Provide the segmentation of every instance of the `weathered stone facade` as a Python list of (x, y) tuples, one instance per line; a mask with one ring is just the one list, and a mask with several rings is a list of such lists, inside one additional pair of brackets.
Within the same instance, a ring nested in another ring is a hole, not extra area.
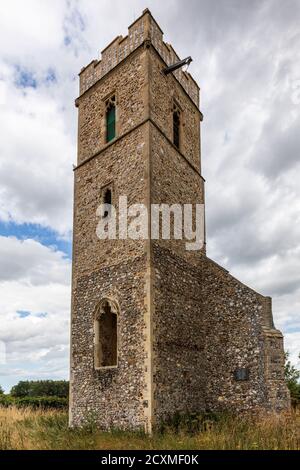
[[(283, 378), (283, 337), (273, 324), (270, 299), (255, 292), (235, 279), (225, 270), (206, 257), (205, 247), (198, 251), (186, 251), (185, 240), (99, 240), (96, 235), (97, 209), (102, 200), (105, 187), (110, 189), (114, 205), (118, 208), (119, 196), (127, 195), (129, 205), (142, 202), (149, 208), (152, 203), (181, 204), (185, 203), (204, 204), (204, 180), (201, 174), (199, 88), (191, 76), (180, 69), (167, 76), (161, 73), (163, 68), (177, 61), (178, 57), (172, 47), (163, 42), (162, 32), (149, 11), (145, 10), (141, 17), (131, 25), (127, 38), (118, 37), (103, 51), (101, 61), (94, 61), (80, 73), (80, 95), (76, 102), (79, 111), (78, 164), (75, 170), (71, 353), (70, 424), (79, 426), (92, 416), (102, 427), (143, 428), (148, 430), (177, 411), (229, 410), (281, 410), (289, 407), (289, 397)], [(117, 321), (117, 363), (108, 367), (100, 367), (95, 358), (95, 326), (100, 304), (106, 300), (113, 303)], [(107, 99), (113, 95), (116, 102), (116, 137), (106, 144), (105, 112)], [(180, 149), (173, 144), (172, 111), (175, 102), (180, 112)]]

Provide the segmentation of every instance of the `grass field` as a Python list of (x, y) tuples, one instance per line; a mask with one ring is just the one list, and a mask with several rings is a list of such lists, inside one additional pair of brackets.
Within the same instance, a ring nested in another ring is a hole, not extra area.
[(190, 434), (183, 426), (177, 431), (167, 429), (150, 437), (138, 432), (123, 432), (119, 431), (107, 432), (101, 432), (92, 424), (81, 430), (69, 430), (67, 412), (57, 411), (33, 410), (29, 408), (18, 409), (14, 407), (0, 409), (0, 450), (24, 449), (108, 449), (112, 450), (137, 449), (157, 449), (161, 450), (182, 449), (270, 449), (277, 450), (282, 449), (293, 450), (300, 450), (300, 414), (295, 412), (290, 415), (274, 415), (260, 418), (219, 416), (216, 421), (208, 419), (202, 423), (201, 430)]

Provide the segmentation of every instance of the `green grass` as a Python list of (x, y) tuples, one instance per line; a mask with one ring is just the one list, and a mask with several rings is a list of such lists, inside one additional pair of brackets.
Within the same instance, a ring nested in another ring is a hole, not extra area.
[(157, 449), (161, 450), (178, 449), (273, 449), (300, 450), (300, 415), (295, 412), (283, 415), (271, 415), (253, 418), (249, 416), (237, 417), (221, 415), (208, 416), (200, 420), (193, 427), (188, 420), (179, 421), (165, 428), (163, 432), (156, 433), (151, 437), (139, 432), (129, 432), (119, 431), (105, 432), (98, 430), (93, 423), (81, 429), (68, 429), (68, 415), (65, 411), (43, 410), (34, 410), (30, 408), (0, 408), (0, 450), (20, 449), (92, 449), (118, 449), (122, 450), (139, 449)]

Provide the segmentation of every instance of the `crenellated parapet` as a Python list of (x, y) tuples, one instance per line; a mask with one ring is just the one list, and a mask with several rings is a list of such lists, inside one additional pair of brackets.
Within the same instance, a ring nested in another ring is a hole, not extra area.
[[(172, 46), (164, 42), (163, 37), (163, 32), (153, 17), (150, 11), (147, 8), (140, 17), (129, 26), (127, 37), (118, 36), (102, 51), (100, 60), (94, 60), (80, 71), (80, 95), (87, 91), (93, 85), (146, 41), (149, 41), (159, 54), (167, 66), (181, 60)], [(197, 107), (199, 107), (199, 87), (190, 74), (185, 72), (181, 69), (177, 69), (173, 74), (185, 90)]]

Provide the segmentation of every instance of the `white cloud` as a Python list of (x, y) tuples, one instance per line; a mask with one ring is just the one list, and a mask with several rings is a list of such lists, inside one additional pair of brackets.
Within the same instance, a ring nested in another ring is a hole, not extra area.
[[(88, 53), (89, 47), (83, 35), (84, 23), (77, 6), (77, 1), (61, 0), (49, 1), (31, 0), (27, 2), (16, 0), (5, 4), (1, 1), (0, 10), (0, 81), (3, 98), (0, 107), (0, 125), (1, 133), (0, 150), (0, 220), (12, 220), (18, 223), (28, 222), (40, 224), (57, 230), (60, 234), (65, 235), (71, 230), (72, 216), (72, 185), (73, 179), (72, 164), (76, 163), (76, 143), (77, 115), (74, 104), (78, 91), (77, 75), (84, 62), (90, 61)], [(66, 37), (71, 41), (66, 47), (65, 43)]]
[(72, 164), (75, 160), (76, 150), (73, 139), (65, 125), (64, 115), (60, 109), (60, 104), (47, 94), (46, 90), (34, 89), (25, 90), (15, 89), (11, 84), (7, 96), (7, 105), (0, 108), (0, 127), (5, 139), (0, 140), (0, 219), (5, 220), (13, 220), (18, 223), (31, 222), (54, 228), (61, 233), (65, 233), (71, 229), (72, 205), (72, 185), (73, 179)]
[(66, 2), (59, 0), (44, 1), (36, 0), (10, 0), (9, 3), (1, 1), (0, 8), (0, 51), (2, 55), (19, 59), (21, 54), (26, 54), (42, 56), (49, 48), (57, 49), (61, 44), (63, 40), (63, 33), (62, 24), (66, 8)]
[[(65, 258), (62, 253), (54, 251), (33, 240), (20, 241), (14, 238), (0, 237), (0, 261), (2, 278), (0, 280), (0, 313), (1, 317), (0, 334), (0, 342), (6, 346), (6, 364), (1, 365), (1, 375), (14, 375), (15, 367), (22, 363), (26, 364), (25, 370), (29, 376), (40, 373), (44, 375), (45, 371), (57, 370), (63, 362), (63, 369), (67, 375), (69, 332), (70, 288), (70, 261)], [(27, 311), (28, 316), (22, 318), (19, 313)], [(5, 271), (7, 273), (6, 280), (4, 275)]]
[(4, 237), (0, 236), (0, 264), (1, 268), (0, 277), (0, 282), (9, 281), (25, 281), (31, 285), (46, 285), (50, 283), (69, 284), (69, 278), (70, 262), (66, 259), (64, 254), (58, 251), (54, 251), (34, 240), (28, 239), (21, 241), (13, 237)]
[(299, 332), (290, 333), (286, 333), (285, 336), (284, 340), (285, 344), (285, 347), (288, 348), (290, 354), (289, 359), (293, 364), (295, 364), (298, 369), (300, 369), (299, 347), (300, 343), (300, 332), (298, 331)]

